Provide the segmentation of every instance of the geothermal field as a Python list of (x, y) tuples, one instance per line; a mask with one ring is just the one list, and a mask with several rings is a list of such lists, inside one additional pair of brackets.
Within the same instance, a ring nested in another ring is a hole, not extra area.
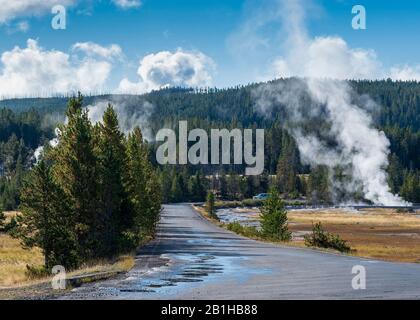
[[(402, 262), (420, 262), (420, 248), (418, 244), (420, 240), (420, 210), (415, 210), (410, 213), (390, 208), (365, 208), (361, 209), (347, 208), (326, 208), (324, 209), (292, 209), (288, 211), (289, 228), (292, 232), (293, 237), (290, 245), (304, 246), (304, 236), (312, 231), (312, 223), (321, 222), (327, 231), (341, 236), (356, 251), (351, 254), (363, 257)], [(222, 223), (238, 222), (242, 225), (259, 227), (259, 220), (260, 212), (258, 208), (235, 208), (231, 209), (218, 209), (217, 214)]]

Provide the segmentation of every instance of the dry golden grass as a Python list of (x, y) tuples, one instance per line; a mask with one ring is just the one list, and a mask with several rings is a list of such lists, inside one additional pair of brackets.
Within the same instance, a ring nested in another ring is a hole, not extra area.
[(42, 265), (44, 261), (41, 250), (37, 249), (27, 250), (22, 249), (19, 241), (10, 237), (10, 236), (4, 234), (0, 234), (0, 287), (5, 287), (15, 285), (23, 282), (27, 280), (25, 273), (26, 271), (26, 265), (34, 265), (38, 266)]
[(68, 276), (77, 276), (87, 274), (99, 273), (108, 272), (119, 272), (128, 271), (134, 267), (135, 261), (133, 256), (129, 255), (123, 255), (118, 258), (115, 262), (111, 262), (107, 260), (97, 260), (83, 266), (79, 269), (75, 271), (69, 273)]
[[(418, 210), (415, 214), (399, 213), (391, 209), (376, 209), (359, 210), (335, 209), (297, 210), (288, 212), (289, 224), (289, 228), (294, 234), (294, 240), (286, 243), (281, 244), (296, 247), (305, 247), (303, 235), (311, 232), (313, 223), (322, 222), (324, 228), (329, 232), (337, 234), (349, 243), (352, 248), (356, 250), (353, 254), (361, 257), (372, 258), (390, 261), (401, 262), (411, 262), (420, 263), (420, 213)], [(194, 206), (194, 209), (199, 212), (202, 216), (220, 226), (227, 227), (221, 223), (210, 218), (206, 211), (201, 206)], [(253, 219), (258, 220), (259, 213), (249, 215)], [(245, 211), (242, 209), (232, 209), (233, 212)], [(248, 210), (251, 213), (256, 209)], [(263, 240), (259, 238), (255, 240)]]
[[(41, 250), (37, 248), (29, 250), (23, 250), (18, 240), (14, 239), (9, 236), (4, 234), (0, 234), (0, 288), (16, 287), (24, 285), (32, 285), (48, 281), (52, 278), (48, 277), (42, 279), (32, 280), (28, 279), (26, 272), (26, 265), (37, 266), (42, 266), (44, 262), (43, 256)], [(81, 267), (81, 268), (68, 274), (68, 276), (76, 276), (88, 274), (107, 272), (121, 272), (130, 270), (135, 265), (134, 257), (130, 255), (125, 255), (120, 257), (115, 261), (110, 262), (109, 260), (94, 261)]]
[[(407, 262), (420, 262), (420, 216), (412, 214), (398, 213), (390, 209), (367, 209), (359, 211), (350, 211), (343, 209), (328, 209), (324, 210), (310, 210), (292, 211), (288, 214), (290, 223), (289, 226), (293, 232), (304, 231), (310, 231), (313, 223), (320, 221), (326, 230), (333, 233), (338, 234), (350, 244), (353, 249), (357, 249), (355, 255), (365, 257), (392, 261)], [(303, 242), (302, 238), (294, 242)]]
[(402, 213), (396, 213), (395, 210), (389, 209), (366, 209), (358, 211), (342, 209), (321, 209), (319, 210), (308, 210), (290, 211), (288, 214), (290, 221), (295, 222), (302, 223), (315, 221), (319, 221), (328, 223), (352, 225), (353, 224), (372, 226), (394, 226), (412, 228), (420, 228), (420, 219), (417, 215)]
[[(376, 208), (359, 210), (345, 209), (334, 209), (296, 210), (288, 211), (289, 225), (289, 229), (294, 233), (293, 240), (289, 242), (285, 245), (299, 247), (305, 247), (303, 235), (311, 232), (313, 223), (320, 222), (327, 231), (338, 235), (349, 243), (349, 244), (356, 252), (352, 254), (362, 257), (378, 259), (399, 262), (413, 262), (420, 263), (420, 212), (418, 211), (414, 214), (402, 213), (398, 213), (393, 209), (382, 209)], [(251, 220), (259, 220), (259, 215), (258, 210), (254, 215), (255, 209), (239, 208), (234, 208), (231, 212), (249, 212)], [(199, 207), (195, 207), (203, 216), (210, 220), (204, 209)]]

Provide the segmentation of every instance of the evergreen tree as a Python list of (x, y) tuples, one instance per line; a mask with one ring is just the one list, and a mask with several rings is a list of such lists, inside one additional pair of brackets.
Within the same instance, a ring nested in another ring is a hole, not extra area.
[(72, 210), (76, 215), (75, 225), (80, 253), (84, 260), (98, 256), (100, 245), (100, 220), (98, 206), (98, 179), (97, 160), (94, 151), (94, 141), (93, 128), (88, 117), (88, 111), (82, 109), (83, 97), (79, 94), (77, 98), (70, 98), (67, 114), (68, 121), (67, 125), (61, 127), (60, 142), (58, 146), (52, 151), (54, 162), (53, 171), (58, 183), (63, 189), (65, 193), (70, 200)]
[(227, 180), (227, 187), (229, 198), (229, 199), (234, 200), (241, 200), (242, 196), (241, 191), (241, 179), (237, 173), (232, 172), (228, 175)]
[(132, 232), (135, 237), (143, 235), (149, 236), (153, 234), (158, 221), (161, 208), (161, 185), (157, 174), (152, 167), (148, 159), (148, 149), (144, 143), (140, 128), (135, 128), (134, 132), (128, 136), (127, 146), (128, 172), (127, 188), (133, 208), (132, 223)]
[(171, 195), (172, 177), (172, 173), (169, 167), (170, 166), (164, 166), (160, 172), (160, 181), (162, 188), (162, 192), (161, 190), (162, 195), (162, 199), (164, 203), (169, 203), (172, 199)]
[(216, 214), (215, 203), (215, 196), (213, 192), (211, 191), (209, 191), (207, 195), (206, 202), (206, 208), (207, 212), (210, 216), (211, 217), (218, 220), (218, 218)]
[(313, 168), (310, 174), (308, 184), (308, 195), (312, 203), (316, 204), (323, 203), (331, 203), (331, 196), (329, 178), (328, 168), (324, 166), (318, 166)]
[(277, 168), (277, 187), (280, 192), (285, 193), (289, 195), (297, 193), (298, 187), (298, 178), (299, 160), (298, 151), (293, 139), (287, 135), (283, 135), (281, 152), (280, 155)]
[(226, 199), (227, 195), (228, 195), (226, 174), (225, 173), (223, 169), (222, 172), (219, 177), (219, 182), (220, 196), (223, 198), (221, 199)]
[(124, 186), (125, 176), (127, 171), (126, 164), (126, 155), (124, 135), (119, 129), (118, 120), (117, 115), (110, 104), (103, 115), (103, 121), (99, 125), (98, 141), (95, 149), (97, 154), (98, 167), (99, 189), (100, 193), (99, 197), (100, 205), (100, 226), (98, 226), (100, 233), (102, 251), (106, 255), (112, 255), (116, 253), (118, 249), (118, 240), (124, 231), (128, 228), (131, 221), (126, 216), (130, 214), (130, 208), (128, 204), (128, 198)]
[(403, 183), (404, 177), (403, 168), (401, 165), (397, 155), (394, 153), (392, 153), (389, 158), (388, 175), (388, 183), (392, 192), (395, 194), (398, 193)]
[[(136, 248), (142, 238), (154, 235), (161, 208), (161, 187), (159, 179), (149, 160), (148, 147), (143, 141), (140, 129), (136, 128), (126, 139), (119, 129), (117, 116), (112, 106), (108, 106), (103, 117), (103, 122), (93, 127), (88, 117), (88, 111), (82, 109), (82, 96), (70, 100), (67, 113), (68, 123), (60, 127), (59, 142), (55, 148), (47, 148), (43, 158), (32, 170), (22, 189), (22, 215), (13, 231), (13, 235), (20, 238), (26, 247), (41, 247), (45, 256), (45, 266), (49, 269), (57, 263), (71, 269), (91, 259), (107, 257)], [(15, 169), (16, 183), (5, 186), (19, 186), (24, 171), (20, 154)]]
[(204, 184), (203, 178), (199, 172), (198, 172), (193, 176), (191, 178), (190, 188), (191, 200), (193, 201), (200, 202), (205, 200), (206, 196), (206, 187)]
[(177, 172), (180, 190), (182, 195), (181, 196), (179, 200), (180, 201), (186, 201), (190, 200), (193, 195), (190, 191), (189, 176), (188, 170), (186, 166), (182, 166), (180, 170)]
[(285, 210), (283, 201), (281, 200), (279, 192), (275, 188), (271, 188), (269, 198), (265, 202), (261, 210), (261, 220), (262, 234), (266, 237), (270, 239), (285, 241), (289, 241), (291, 238), (291, 234), (288, 229), (288, 224), (287, 211)]
[(179, 175), (175, 172), (172, 177), (172, 180), (170, 192), (171, 197), (170, 200), (171, 202), (178, 203), (183, 201), (183, 196), (181, 179), (180, 175)]
[(44, 162), (40, 162), (32, 171), (29, 178), (25, 183), (21, 195), (22, 202), (21, 209), (22, 215), (18, 217), (18, 226), (14, 236), (19, 237), (22, 241), (23, 245), (28, 248), (39, 247), (42, 249), (45, 259), (45, 267), (49, 270), (55, 265), (62, 265), (69, 269), (76, 268), (81, 262), (78, 252), (77, 241), (75, 229), (75, 217), (71, 210), (67, 196), (60, 187), (54, 182), (51, 170)]
[(420, 203), (420, 174), (415, 172), (406, 172), (404, 176), (404, 182), (401, 188), (401, 196), (406, 200), (415, 203)]

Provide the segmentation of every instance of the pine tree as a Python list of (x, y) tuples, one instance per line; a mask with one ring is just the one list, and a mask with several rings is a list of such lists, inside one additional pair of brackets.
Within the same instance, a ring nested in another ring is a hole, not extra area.
[(220, 196), (224, 199), (226, 198), (228, 193), (227, 186), (227, 180), (226, 175), (224, 171), (225, 170), (223, 170), (219, 177), (219, 182)]
[(404, 182), (401, 188), (401, 196), (407, 201), (409, 201), (415, 203), (419, 203), (420, 201), (420, 174), (415, 172), (406, 172), (404, 176)]
[(215, 196), (213, 192), (211, 191), (209, 191), (207, 195), (206, 204), (206, 210), (207, 212), (210, 216), (211, 217), (215, 219), (219, 219), (218, 218), (216, 214), (215, 203)]
[(101, 247), (104, 255), (114, 255), (118, 250), (118, 240), (122, 234), (129, 226), (132, 221), (127, 217), (130, 213), (130, 208), (128, 204), (128, 198), (124, 186), (125, 176), (127, 172), (126, 161), (126, 155), (124, 135), (119, 129), (118, 120), (117, 115), (111, 105), (109, 105), (103, 116), (103, 121), (98, 126), (98, 142), (95, 150), (97, 155), (99, 180), (100, 222), (100, 229)]
[(144, 235), (148, 236), (153, 235), (156, 225), (158, 221), (161, 208), (161, 187), (157, 173), (153, 169), (148, 159), (148, 151), (146, 145), (144, 144), (142, 134), (140, 128), (135, 128), (133, 132), (128, 136), (127, 147), (128, 169), (128, 177), (126, 186), (133, 208), (131, 220), (133, 221), (133, 227), (132, 231), (135, 236), (140, 235)]
[(397, 156), (395, 153), (392, 153), (389, 158), (388, 175), (388, 183), (393, 193), (398, 193), (399, 190), (403, 183), (404, 174), (403, 173), (403, 169)]
[(168, 166), (164, 166), (162, 170), (160, 172), (160, 181), (162, 188), (161, 192), (162, 196), (162, 200), (164, 203), (168, 203), (171, 201), (171, 197), (172, 173)]
[(280, 192), (288, 194), (289, 195), (298, 193), (298, 176), (299, 158), (297, 148), (292, 138), (284, 134), (282, 141), (282, 146), (280, 155), (277, 167), (277, 187)]
[(171, 198), (170, 196), (170, 201), (175, 203), (182, 202), (183, 198), (183, 194), (182, 189), (181, 180), (180, 175), (175, 172), (172, 177), (172, 180), (170, 192)]
[(199, 172), (198, 172), (193, 176), (191, 177), (190, 188), (191, 201), (201, 202), (205, 200), (206, 196), (206, 188), (204, 184), (203, 178)]
[(88, 111), (82, 109), (83, 98), (80, 94), (77, 98), (70, 99), (67, 114), (68, 121), (67, 125), (61, 127), (60, 142), (58, 146), (52, 151), (54, 163), (53, 171), (58, 183), (63, 189), (65, 193), (70, 200), (72, 210), (76, 216), (75, 224), (80, 254), (84, 260), (96, 257), (101, 252), (97, 250), (100, 246), (100, 239), (99, 232), (100, 222), (98, 208), (98, 178), (97, 161), (94, 151), (94, 131), (91, 123), (88, 117)]
[(227, 180), (227, 188), (229, 196), (230, 199), (235, 200), (242, 198), (241, 197), (241, 180), (239, 176), (239, 175), (234, 172), (232, 172), (228, 175)]
[(331, 197), (329, 177), (328, 168), (324, 166), (318, 166), (313, 168), (310, 174), (308, 184), (308, 195), (310, 198), (312, 203), (316, 204), (323, 203), (331, 203)]
[(266, 237), (270, 239), (285, 241), (289, 241), (291, 238), (291, 234), (288, 229), (287, 219), (287, 211), (285, 210), (283, 201), (282, 201), (278, 192), (275, 188), (271, 188), (269, 198), (265, 202), (261, 210), (261, 220), (262, 234)]
[(159, 222), (161, 209), (162, 198), (161, 191), (161, 187), (158, 175), (149, 162), (147, 162), (146, 169), (146, 177), (148, 181), (146, 187), (147, 203), (147, 218), (146, 229), (150, 236), (154, 236), (155, 234), (157, 223)]
[(62, 265), (69, 269), (76, 268), (81, 262), (78, 252), (76, 235), (74, 227), (75, 225), (75, 217), (71, 211), (68, 199), (62, 189), (54, 182), (51, 170), (42, 160), (32, 171), (22, 190), (21, 197), (22, 201), (21, 208), (22, 215), (18, 219), (18, 226), (14, 236), (19, 237), (25, 247), (31, 248), (36, 246), (42, 249), (45, 259), (45, 266), (48, 271), (55, 265)]

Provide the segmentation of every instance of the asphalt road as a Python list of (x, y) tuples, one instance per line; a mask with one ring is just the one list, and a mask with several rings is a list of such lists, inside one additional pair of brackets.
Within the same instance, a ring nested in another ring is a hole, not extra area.
[[(241, 237), (216, 226), (201, 217), (187, 204), (165, 206), (160, 225), (157, 239), (138, 253), (135, 268), (128, 273), (117, 278), (80, 287), (60, 298), (65, 299), (297, 299), (420, 299), (420, 264), (391, 263), (325, 253), (308, 249), (290, 248), (258, 242)], [(366, 289), (355, 290), (352, 286), (352, 270), (353, 266), (363, 266), (366, 271)]]

